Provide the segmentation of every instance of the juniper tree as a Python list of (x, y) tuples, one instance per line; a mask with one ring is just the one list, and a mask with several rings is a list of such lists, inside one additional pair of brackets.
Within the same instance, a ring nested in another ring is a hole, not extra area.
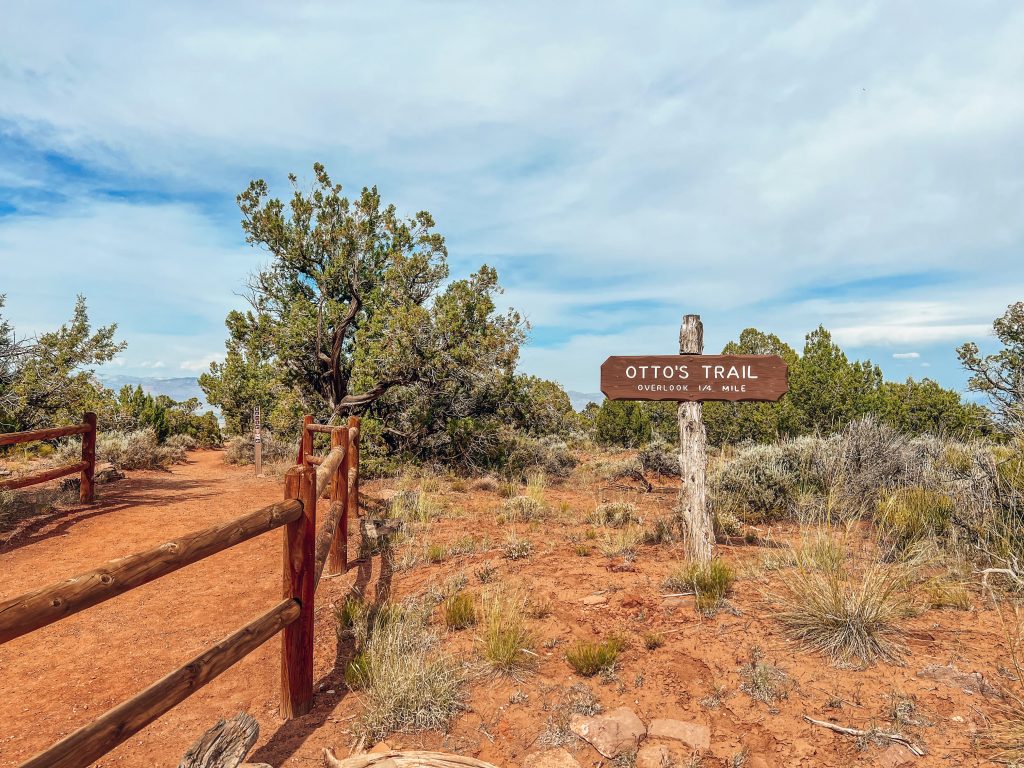
[[(297, 398), (296, 406), (329, 419), (362, 412), (388, 392), (422, 382), (434, 386), (452, 378), (514, 368), (525, 327), (516, 312), (497, 313), (494, 298), (500, 291), (496, 271), (485, 265), (467, 279), (448, 282), (447, 249), (428, 211), (402, 218), (393, 205), (384, 205), (376, 188), (366, 188), (350, 200), (319, 163), (315, 165), (312, 188), (304, 193), (294, 175), (288, 176), (294, 190), (288, 202), (270, 196), (267, 182), (255, 179), (237, 199), (247, 242), (268, 252), (271, 263), (251, 276), (246, 296), (251, 309), (229, 316), (228, 362), (213, 365), (202, 383), (211, 402), (222, 402), (239, 394), (229, 376), (243, 380), (264, 365), (273, 368), (275, 382)], [(252, 371), (231, 370), (232, 363), (247, 363)]]

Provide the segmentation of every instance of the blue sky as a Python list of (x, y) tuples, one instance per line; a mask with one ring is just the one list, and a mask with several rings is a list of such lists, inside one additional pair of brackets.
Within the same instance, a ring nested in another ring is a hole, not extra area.
[(610, 354), (672, 353), (682, 313), (702, 314), (708, 351), (715, 351), (749, 325), (772, 331), (798, 348), (806, 331), (824, 323), (852, 357), (872, 357), (890, 378), (929, 376), (957, 389), (965, 384), (953, 348), (969, 338), (991, 349), (990, 322), (1024, 292), (1024, 4), (980, 1), (971, 3), (471, 3), (38, 3), (7, 6), (0, 27), (0, 292), (7, 294), (7, 314), (22, 332), (48, 330), (69, 317), (76, 292), (86, 293), (95, 322), (117, 321), (129, 346), (110, 373), (192, 376), (223, 352), (225, 312), (239, 306), (245, 276), (267, 258), (243, 244), (234, 197), (255, 176), (282, 190), (289, 170), (308, 180), (316, 160), (351, 191), (372, 183), (403, 211), (430, 210), (448, 239), (453, 275), (462, 276), (484, 261), (500, 269), (507, 303), (523, 311), (535, 328), (521, 367), (577, 390), (596, 391), (600, 361)]

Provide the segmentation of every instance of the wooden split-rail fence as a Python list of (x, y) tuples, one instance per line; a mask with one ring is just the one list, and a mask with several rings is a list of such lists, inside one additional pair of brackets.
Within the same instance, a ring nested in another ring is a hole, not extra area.
[[(284, 500), (206, 529), (178, 537), (149, 550), (120, 558), (73, 577), (0, 602), (0, 644), (20, 637), (276, 528), (284, 527), (283, 598), (278, 604), (170, 674), (22, 764), (21, 768), (85, 768), (201, 688), (275, 635), (282, 632), (280, 715), (289, 720), (310, 711), (313, 699), (313, 647), (314, 595), (326, 564), (332, 574), (346, 571), (348, 516), (358, 514), (359, 418), (350, 417), (346, 426), (319, 425), (309, 416), (304, 418), (298, 461), (285, 475)], [(95, 419), (83, 425), (35, 432), (0, 435), (0, 445), (35, 439), (43, 439), (81, 433), (89, 438), (94, 463)], [(314, 437), (318, 432), (330, 435), (330, 450), (324, 455), (313, 454)], [(317, 500), (329, 491), (330, 510), (317, 530)], [(84, 498), (84, 468), (76, 464), (61, 474), (37, 475), (36, 483), (82, 469)]]
[(16, 489), (46, 482), (76, 473), (80, 474), (80, 503), (91, 503), (94, 499), (94, 478), (96, 459), (96, 430), (97, 418), (95, 413), (84, 413), (83, 423), (75, 425), (20, 432), (0, 434), (0, 447), (77, 435), (82, 435), (81, 460), (76, 463), (53, 468), (33, 474), (0, 480), (0, 490)]

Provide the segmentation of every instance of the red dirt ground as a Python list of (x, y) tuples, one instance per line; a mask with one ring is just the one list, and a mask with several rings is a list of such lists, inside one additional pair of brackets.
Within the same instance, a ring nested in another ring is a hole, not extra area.
[[(449, 544), (468, 535), (491, 539), (477, 552), (383, 576), (398, 599), (465, 572), (471, 592), (481, 588), (474, 572), (486, 562), (497, 567), (496, 581), (523, 589), (550, 608), (550, 615), (531, 621), (540, 658), (536, 672), (518, 680), (476, 675), (465, 711), (448, 734), (395, 735), (387, 741), (398, 748), (441, 748), (507, 766), (520, 765), (536, 746), (556, 703), (574, 683), (584, 683), (607, 709), (629, 705), (645, 720), (668, 717), (707, 723), (713, 743), (702, 765), (729, 765), (743, 751), (747, 766), (831, 766), (912, 764), (922, 766), (982, 765), (974, 738), (999, 711), (996, 700), (915, 675), (926, 664), (955, 664), (966, 673), (978, 671), (995, 684), (1007, 684), (1005, 640), (997, 615), (977, 593), (972, 611), (928, 611), (910, 622), (909, 653), (905, 666), (877, 665), (862, 671), (834, 668), (815, 655), (798, 651), (782, 637), (765, 594), (782, 575), (737, 582), (729, 609), (708, 620), (695, 615), (690, 598), (663, 598), (662, 580), (678, 563), (678, 553), (668, 546), (644, 547), (633, 565), (575, 553), (583, 518), (599, 500), (629, 498), (648, 516), (669, 509), (674, 496), (591, 489), (572, 483), (547, 490), (548, 504), (561, 510), (553, 520), (520, 528), (535, 546), (531, 558), (511, 563), (500, 556), (504, 534), (493, 515), (501, 500), (494, 492), (461, 492), (443, 484), (436, 496), (451, 512), (432, 525), (428, 540)], [(272, 606), (280, 597), (281, 541), (276, 531), (0, 647), (0, 766), (13, 766), (117, 704)], [(132, 472), (126, 480), (99, 488), (100, 502), (31, 521), (0, 548), (0, 600), (280, 499), (281, 480), (252, 477), (251, 469), (225, 465), (221, 452), (198, 452), (169, 472)], [(379, 557), (369, 573), (359, 570), (321, 582), (316, 609), (316, 701), (312, 714), (289, 723), (277, 718), (279, 641), (274, 639), (96, 764), (104, 766), (174, 766), (191, 743), (217, 720), (245, 710), (258, 719), (263, 733), (249, 760), (280, 766), (322, 765), (321, 750), (327, 745), (345, 756), (355, 742), (350, 730), (361, 709), (357, 694), (346, 691), (341, 669), (332, 608), (354, 584), (368, 585), (368, 599), (382, 588)], [(916, 760), (903, 749), (869, 745), (859, 750), (854, 740), (806, 723), (803, 714), (851, 727), (892, 729), (887, 712), (896, 693), (916, 700), (914, 736), (929, 752)], [(575, 639), (615, 634), (629, 639), (614, 680), (579, 679), (564, 661), (564, 645)], [(754, 646), (795, 680), (788, 697), (771, 708), (741, 693), (740, 669)], [(450, 635), (445, 647), (472, 658), (472, 630)], [(569, 746), (584, 767), (608, 763), (584, 742)], [(741, 546), (721, 548), (733, 563), (762, 556), (763, 549)], [(664, 634), (665, 646), (648, 652), (639, 638), (648, 629)], [(365, 483), (368, 499), (387, 483)], [(601, 592), (606, 602), (587, 606), (583, 600)], [(717, 691), (722, 703), (708, 708), (707, 699)]]

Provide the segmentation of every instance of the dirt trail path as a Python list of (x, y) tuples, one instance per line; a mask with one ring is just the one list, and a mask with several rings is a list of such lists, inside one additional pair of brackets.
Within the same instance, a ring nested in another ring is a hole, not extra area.
[[(271, 606), (281, 597), (281, 535), (274, 531), (0, 647), (0, 766), (14, 766), (184, 663)], [(126, 480), (99, 488), (101, 497), (97, 505), (46, 518), (0, 548), (0, 600), (154, 545), (168, 538), (226, 520), (280, 499), (283, 485), (280, 479), (252, 477), (251, 470), (226, 465), (220, 452), (191, 453), (189, 462), (166, 472), (131, 472)], [(175, 766), (189, 744), (218, 719), (245, 710), (257, 717), (262, 729), (257, 756), (276, 765), (317, 765), (320, 745), (305, 745), (306, 733), (331, 717), (324, 706), (302, 720), (285, 724), (277, 718), (279, 641), (275, 638), (99, 762), (103, 766)], [(325, 582), (318, 595), (318, 650), (330, 646), (333, 622), (326, 621), (330, 599), (350, 584), (352, 577)], [(317, 658), (317, 681), (332, 672), (333, 659)]]

